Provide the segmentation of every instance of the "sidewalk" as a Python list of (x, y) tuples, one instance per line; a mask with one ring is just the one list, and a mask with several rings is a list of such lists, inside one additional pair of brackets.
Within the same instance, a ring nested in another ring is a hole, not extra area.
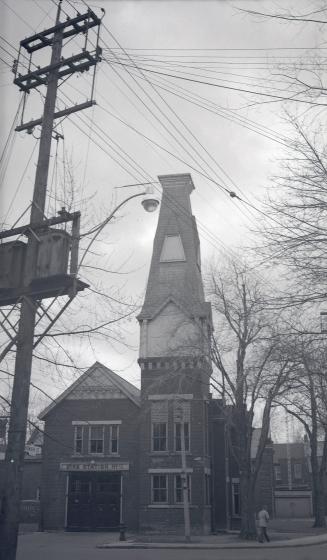
[(276, 519), (271, 521), (269, 530), (270, 542), (263, 544), (253, 541), (243, 541), (239, 539), (237, 532), (223, 533), (205, 536), (193, 536), (190, 543), (186, 543), (182, 536), (150, 535), (152, 536), (140, 535), (132, 535), (127, 533), (127, 537), (125, 542), (121, 542), (111, 538), (106, 543), (97, 545), (97, 548), (148, 549), (245, 549), (254, 549), (262, 547), (277, 548), (312, 546), (327, 543), (327, 530), (312, 527), (313, 519)]
[(272, 540), (268, 543), (263, 544), (252, 541), (239, 541), (237, 536), (232, 539), (224, 539), (224, 537), (209, 536), (201, 538), (195, 536), (190, 543), (182, 542), (142, 542), (139, 540), (133, 540), (131, 536), (124, 542), (110, 542), (96, 545), (97, 548), (104, 549), (254, 549), (266, 547), (273, 548), (301, 547), (308, 546), (313, 546), (323, 544), (327, 544), (327, 533), (314, 536), (286, 539), (288, 538)]
[(327, 532), (323, 529), (312, 528), (313, 519), (280, 519), (271, 521), (269, 533), (272, 542), (263, 544), (253, 541), (243, 541), (239, 539), (237, 532), (213, 534), (206, 536), (193, 536), (190, 544), (185, 542), (183, 536), (167, 535), (142, 535), (127, 532), (125, 542), (119, 542), (119, 533), (112, 532), (108, 533), (72, 533), (61, 531), (38, 533), (36, 525), (21, 525), (20, 530), (20, 536), (34, 539), (33, 534), (43, 546), (55, 546), (56, 542), (65, 541), (66, 545), (76, 546), (76, 542), (87, 543), (90, 548), (107, 549), (196, 549), (234, 549), (281, 548), (301, 547), (327, 544)]

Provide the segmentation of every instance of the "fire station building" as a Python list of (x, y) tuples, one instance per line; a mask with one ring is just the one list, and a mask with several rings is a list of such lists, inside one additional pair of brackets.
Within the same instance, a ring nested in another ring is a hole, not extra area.
[[(153, 531), (183, 531), (183, 481), (187, 481), (192, 532), (205, 534), (214, 529), (237, 525), (239, 517), (239, 495), (237, 469), (232, 460), (226, 461), (228, 453), (221, 402), (211, 397), (209, 384), (211, 372), (209, 343), (212, 326), (210, 304), (205, 301), (201, 272), (200, 249), (196, 224), (191, 208), (190, 196), (194, 186), (190, 174), (159, 176), (163, 194), (144, 303), (138, 318), (140, 326), (140, 345), (139, 360), (141, 383), (140, 390), (98, 362), (87, 371), (39, 416), (45, 423), (41, 501), (42, 526), (46, 529), (89, 530), (107, 530), (123, 524), (130, 530)], [(272, 503), (272, 453), (267, 449), (261, 480), (265, 503)]]

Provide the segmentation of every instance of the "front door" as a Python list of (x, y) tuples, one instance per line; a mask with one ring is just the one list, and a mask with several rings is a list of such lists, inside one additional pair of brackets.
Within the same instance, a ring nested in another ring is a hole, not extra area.
[[(101, 473), (98, 477), (95, 483), (94, 505), (95, 525), (98, 530), (114, 527), (118, 527), (120, 519), (120, 475), (115, 473), (107, 477)], [(110, 523), (108, 526), (108, 519)]]
[(87, 530), (91, 531), (102, 530), (117, 529), (120, 521), (120, 474), (116, 473), (82, 473), (70, 473), (69, 478), (67, 513), (67, 530)]

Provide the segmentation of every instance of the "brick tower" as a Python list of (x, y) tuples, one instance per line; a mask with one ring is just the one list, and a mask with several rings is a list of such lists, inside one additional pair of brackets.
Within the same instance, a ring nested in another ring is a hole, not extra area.
[[(210, 463), (208, 439), (208, 412), (210, 367), (209, 354), (209, 342), (212, 325), (210, 304), (205, 302), (201, 270), (199, 241), (195, 219), (192, 214), (190, 196), (194, 186), (190, 174), (159, 176), (163, 193), (158, 225), (154, 241), (152, 258), (145, 298), (142, 310), (138, 318), (140, 325), (141, 408), (140, 443), (140, 529), (151, 531), (184, 531), (182, 480), (187, 478), (191, 523), (192, 533), (206, 533), (211, 529), (210, 480)], [(182, 466), (182, 450), (185, 446), (186, 468)], [(182, 445), (181, 434), (184, 430), (185, 445)]]

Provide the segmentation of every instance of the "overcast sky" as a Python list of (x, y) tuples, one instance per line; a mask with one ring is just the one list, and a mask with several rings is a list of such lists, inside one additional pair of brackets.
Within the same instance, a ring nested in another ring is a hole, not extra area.
[[(75, 209), (82, 209), (82, 231), (104, 218), (114, 206), (138, 189), (115, 189), (124, 185), (155, 180), (159, 174), (191, 173), (196, 189), (192, 196), (193, 211), (198, 221), (204, 266), (221, 247), (229, 254), (238, 247), (254, 243), (248, 227), (254, 228), (260, 215), (244, 203), (234, 201), (226, 191), (234, 191), (243, 199), (258, 207), (282, 156), (290, 133), (283, 119), (285, 107), (300, 115), (309, 109), (305, 103), (282, 103), (279, 98), (288, 96), (286, 73), (296, 63), (307, 70), (315, 57), (324, 55), (324, 28), (314, 24), (297, 24), (246, 14), (241, 9), (273, 13), (284, 10), (305, 14), (317, 10), (325, 3), (306, 0), (208, 1), (105, 1), (92, 0), (91, 7), (101, 17), (100, 7), (105, 9), (100, 43), (103, 50), (103, 59), (97, 70), (94, 95), (97, 105), (63, 121), (56, 130), (65, 138), (53, 143), (48, 186), (52, 208), (47, 205), (48, 215), (60, 208), (60, 202), (53, 202), (62, 190), (63, 166), (71, 165), (76, 186)], [(86, 264), (103, 267), (123, 274), (94, 274), (91, 269), (82, 269), (82, 277), (95, 283), (101, 281), (102, 290), (120, 297), (131, 297), (140, 304), (145, 288), (158, 213), (154, 215), (145, 214), (136, 198), (125, 206), (115, 224), (108, 227)], [(48, 0), (1, 0), (1, 91), (3, 101), (1, 111), (1, 150), (5, 144), (21, 98), (10, 70), (20, 40), (53, 24), (56, 11), (55, 2)], [(39, 129), (32, 134), (16, 133), (2, 162), (1, 177), (0, 222), (10, 227), (31, 202), (38, 145)], [(82, 365), (89, 365), (97, 359), (137, 384), (139, 377), (137, 359), (138, 325), (133, 315), (123, 328), (134, 349), (127, 350), (119, 345), (94, 339), (84, 353), (70, 340), (65, 341), (72, 353), (78, 352)], [(69, 79), (59, 90), (57, 106), (61, 108), (90, 98), (92, 71)], [(27, 96), (23, 122), (41, 117), (44, 89)], [(85, 4), (71, 0), (63, 2), (63, 17), (74, 15), (73, 7), (83, 12)], [(74, 40), (65, 47), (65, 56), (79, 52), (82, 43)], [(45, 48), (42, 57), (32, 59), (35, 64), (48, 64), (50, 53)], [(66, 378), (57, 382), (54, 393), (72, 380)], [(88, 48), (92, 50), (95, 38), (92, 31)], [(22, 58), (21, 73), (26, 72), (26, 59)], [(42, 379), (35, 370), (33, 374), (41, 384)]]

